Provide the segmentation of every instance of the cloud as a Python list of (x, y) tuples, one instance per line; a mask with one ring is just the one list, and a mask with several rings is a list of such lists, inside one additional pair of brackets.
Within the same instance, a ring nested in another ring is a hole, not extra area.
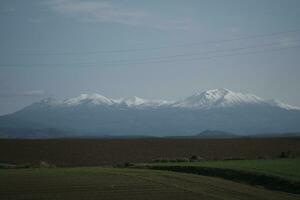
[(29, 90), (31, 91), (26, 91), (20, 94), (23, 96), (38, 97), (44, 96), (46, 94), (44, 90)]
[(17, 10), (13, 7), (6, 7), (8, 6), (4, 7), (1, 9), (2, 12), (9, 13), (15, 12)]
[(227, 30), (230, 32), (234, 34), (239, 34), (241, 32), (241, 28), (239, 27), (231, 27)]
[(54, 11), (67, 16), (73, 17), (81, 21), (88, 22), (97, 22), (116, 23), (125, 25), (136, 26), (141, 26), (159, 29), (173, 29), (186, 30), (192, 27), (192, 23), (190, 19), (167, 19), (163, 17), (156, 14), (150, 13), (143, 10), (131, 9), (126, 8), (116, 4), (114, 4), (110, 1), (98, 1), (88, 0), (84, 1), (80, 0), (52, 0), (47, 3), (50, 7)]
[(31, 90), (27, 91), (20, 92), (14, 91), (6, 91), (8, 92), (1, 91), (0, 94), (0, 98), (4, 98), (19, 97), (42, 97), (46, 96), (46, 94), (45, 90)]
[(295, 45), (299, 44), (299, 41), (295, 39), (296, 38), (290, 36), (286, 36), (286, 37), (281, 38), (279, 42), (280, 44), (280, 46), (285, 47), (291, 47)]
[(30, 18), (29, 17), (28, 22), (35, 24), (38, 24), (42, 22), (43, 20), (40, 18)]

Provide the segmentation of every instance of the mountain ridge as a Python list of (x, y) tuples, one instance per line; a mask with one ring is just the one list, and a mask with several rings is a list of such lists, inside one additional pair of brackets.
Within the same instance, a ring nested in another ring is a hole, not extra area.
[[(77, 136), (128, 135), (171, 136), (181, 135), (182, 136), (192, 135), (207, 130), (215, 130), (242, 135), (251, 135), (263, 133), (271, 133), (300, 132), (300, 112), (299, 108), (276, 101), (265, 100), (254, 95), (248, 94), (236, 93), (226, 89), (216, 89), (195, 94), (182, 100), (174, 101), (152, 100), (148, 100), (137, 97), (118, 99), (113, 99), (97, 94), (90, 95), (86, 94), (60, 101), (49, 98), (32, 104), (19, 111), (8, 115), (0, 116), (0, 127), (7, 133), (9, 129), (39, 130), (61, 130), (54, 133), (71, 133)], [(19, 136), (23, 134), (18, 131)]]
[(151, 100), (145, 99), (135, 96), (126, 98), (116, 99), (110, 98), (97, 93), (87, 94), (80, 94), (79, 96), (66, 99), (62, 101), (58, 101), (52, 98), (46, 98), (37, 103), (48, 105), (46, 106), (76, 106), (84, 104), (97, 105), (101, 105), (112, 106), (121, 105), (129, 107), (153, 107), (166, 106), (186, 108), (201, 109), (208, 109), (218, 107), (228, 107), (235, 106), (243, 104), (266, 104), (266, 105), (278, 107), (290, 110), (300, 110), (300, 108), (281, 102), (277, 100), (266, 100), (255, 95), (251, 94), (245, 94), (237, 92), (234, 92), (224, 88), (216, 89), (208, 90), (203, 92), (199, 92), (182, 100), (175, 101), (157, 100)]

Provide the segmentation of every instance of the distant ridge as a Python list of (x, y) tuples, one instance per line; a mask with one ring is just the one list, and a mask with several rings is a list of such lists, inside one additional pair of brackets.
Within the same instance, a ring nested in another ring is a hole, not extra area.
[(238, 135), (231, 133), (223, 131), (215, 130), (205, 130), (198, 134), (193, 137), (202, 138), (233, 138), (238, 137)]
[(259, 133), (287, 133), (300, 132), (300, 108), (274, 100), (266, 100), (251, 94), (245, 94), (231, 91), (227, 89), (222, 88), (200, 92), (179, 101), (150, 100), (134, 97), (118, 99), (114, 99), (98, 94), (82, 94), (76, 97), (60, 101), (50, 98), (34, 103), (17, 112), (8, 115), (0, 116), (0, 131), (3, 131), (2, 135), (11, 134), (10, 137), (24, 137), (30, 135), (27, 130), (33, 130), (35, 137), (43, 136), (48, 137), (73, 136), (80, 137), (127, 136), (140, 136), (142, 135), (164, 137), (165, 136), (190, 136), (198, 132), (197, 137), (223, 137), (248, 136), (255, 135)]
[(197, 93), (182, 100), (177, 101), (153, 100), (149, 100), (134, 96), (129, 98), (113, 99), (96, 93), (90, 94), (82, 94), (76, 97), (70, 98), (63, 101), (58, 101), (53, 98), (48, 98), (44, 99), (25, 108), (25, 109), (29, 109), (45, 107), (57, 107), (61, 108), (66, 107), (91, 106), (104, 106), (134, 108), (150, 108), (165, 107), (199, 109), (205, 109), (222, 108), (239, 106), (248, 105), (262, 105), (281, 108), (288, 110), (300, 110), (298, 107), (286, 104), (281, 102), (277, 100), (266, 100), (252, 94), (246, 94), (235, 92), (229, 90), (224, 88), (208, 90), (204, 92)]

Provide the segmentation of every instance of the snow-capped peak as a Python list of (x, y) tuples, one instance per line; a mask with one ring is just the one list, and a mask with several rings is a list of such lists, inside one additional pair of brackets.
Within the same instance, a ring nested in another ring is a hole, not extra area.
[(123, 103), (130, 107), (131, 106), (136, 106), (144, 104), (148, 102), (149, 101), (135, 96), (127, 98), (126, 98), (122, 100)]
[(161, 100), (149, 100), (141, 98), (134, 96), (132, 97), (131, 97), (119, 100), (120, 105), (121, 104), (124, 104), (129, 107), (137, 107), (141, 108), (148, 107), (157, 107), (171, 104), (172, 102)]
[(203, 95), (207, 96), (208, 97), (214, 97), (223, 96), (230, 92), (231, 92), (231, 91), (225, 88), (221, 88), (217, 89), (213, 89), (202, 92), (195, 93), (194, 96)]
[(199, 108), (203, 109), (207, 109), (217, 107), (228, 107), (237, 105), (248, 104), (253, 104), (262, 103), (265, 101), (264, 100), (254, 95), (250, 94), (245, 94), (233, 92), (227, 89), (222, 88), (220, 89), (216, 89), (205, 91), (206, 92), (197, 93), (185, 99), (174, 104), (175, 107)]
[(231, 91), (227, 89), (222, 88), (220, 89), (214, 89), (201, 92), (195, 94), (182, 100), (176, 101), (175, 102), (160, 100), (149, 100), (141, 98), (135, 96), (127, 98), (119, 99), (112, 99), (96, 93), (92, 94), (82, 94), (76, 97), (67, 99), (63, 101), (57, 101), (52, 98), (48, 98), (41, 101), (33, 104), (32, 106), (37, 107), (60, 106), (64, 107), (83, 105), (115, 106), (115, 108), (119, 107), (124, 108), (136, 108), (140, 109), (147, 108), (177, 108), (200, 109), (222, 108), (247, 105), (251, 105), (270, 106), (288, 110), (300, 110), (300, 108), (283, 103), (279, 101), (273, 100), (265, 100), (252, 94), (245, 94)]
[(78, 96), (73, 98), (67, 99), (63, 102), (64, 105), (73, 106), (78, 105), (84, 103), (91, 103), (97, 105), (111, 105), (115, 102), (113, 100), (102, 95), (94, 93), (95, 94), (82, 94)]
[(160, 100), (149, 100), (141, 98), (135, 96), (127, 98), (119, 99), (112, 99), (99, 94), (93, 93), (95, 94), (82, 94), (76, 97), (67, 99), (63, 101), (62, 106), (76, 106), (82, 104), (102, 105), (106, 105), (111, 106), (111, 105), (118, 106), (122, 106), (139, 108), (150, 107), (156, 107), (164, 105), (171, 104), (171, 102), (164, 101)]

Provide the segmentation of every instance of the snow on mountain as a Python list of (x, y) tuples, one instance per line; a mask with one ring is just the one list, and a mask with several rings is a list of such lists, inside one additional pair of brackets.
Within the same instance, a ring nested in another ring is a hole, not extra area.
[(193, 108), (204, 109), (223, 107), (228, 107), (245, 104), (260, 104), (264, 103), (264, 100), (254, 95), (248, 94), (236, 93), (226, 89), (222, 88), (223, 89), (215, 89), (206, 91), (201, 93), (197, 93), (183, 100), (177, 102), (174, 106), (177, 107)]
[(99, 105), (106, 106), (117, 106), (133, 108), (157, 107), (171, 104), (172, 102), (161, 100), (149, 100), (141, 98), (135, 96), (127, 98), (119, 99), (112, 99), (96, 93), (92, 93), (94, 94), (82, 94), (76, 97), (70, 98), (60, 102), (53, 99), (45, 99), (39, 102), (39, 104), (46, 106), (56, 106), (67, 107), (83, 105), (90, 105), (101, 106)]
[(67, 99), (61, 102), (57, 101), (52, 98), (45, 99), (35, 104), (40, 106), (44, 105), (51, 106), (70, 106), (89, 105), (93, 105), (118, 106), (130, 108), (156, 108), (164, 106), (165, 107), (176, 108), (199, 109), (204, 109), (221, 108), (238, 106), (247, 105), (263, 105), (268, 106), (277, 107), (288, 110), (300, 110), (300, 108), (286, 104), (276, 100), (266, 100), (256, 96), (252, 94), (245, 94), (231, 91), (227, 89), (222, 88), (220, 89), (214, 89), (199, 93), (193, 95), (182, 100), (176, 101), (175, 102), (160, 100), (149, 100), (137, 97), (136, 96), (127, 98), (119, 99), (112, 99), (96, 93), (92, 94), (82, 94), (76, 97)]
[(72, 98), (64, 100), (62, 104), (65, 105), (70, 106), (74, 106), (82, 104), (89, 104), (87, 103), (98, 105), (111, 105), (115, 103), (112, 99), (106, 97), (99, 94), (93, 93), (95, 94), (82, 94), (77, 97)]
[(245, 94), (231, 91), (227, 89), (222, 88), (220, 89), (215, 89), (206, 91), (201, 93), (197, 93), (180, 101), (177, 102), (172, 106), (177, 107), (185, 108), (202, 109), (206, 109), (226, 107), (230, 107), (244, 105), (265, 105), (283, 108), (284, 109), (299, 109), (299, 108), (285, 104), (281, 102), (274, 100), (265, 100), (252, 94)]
[(125, 98), (126, 99), (121, 99), (120, 103), (124, 103), (125, 104), (129, 107), (142, 105), (148, 102), (148, 100), (144, 99), (134, 96), (133, 97)]
[(115, 101), (118, 102), (121, 104), (124, 104), (129, 107), (157, 107), (165, 105), (168, 105), (172, 103), (172, 102), (160, 100), (150, 100), (144, 99), (134, 96), (135, 97), (131, 97), (119, 100), (120, 101)]
[(277, 100), (269, 100), (269, 104), (273, 106), (282, 108), (288, 110), (300, 110), (300, 108), (298, 107), (287, 104), (284, 103)]
[(103, 96), (99, 94), (82, 94), (76, 97), (60, 101), (50, 98), (41, 101), (33, 104), (19, 111), (0, 118), (0, 128), (23, 128), (25, 134), (29, 128), (34, 129), (38, 127), (69, 131), (83, 135), (92, 133), (97, 135), (106, 134), (116, 135), (123, 134), (142, 134), (149, 135), (156, 134), (160, 136), (165, 135), (185, 135), (198, 133), (205, 130), (217, 130), (228, 132), (246, 134), (292, 132), (299, 132), (300, 128), (300, 109), (274, 100), (265, 100), (254, 95), (238, 93), (225, 89), (215, 89), (195, 94), (182, 100), (172, 102), (157, 100), (150, 100), (134, 97), (119, 99), (114, 99)]

